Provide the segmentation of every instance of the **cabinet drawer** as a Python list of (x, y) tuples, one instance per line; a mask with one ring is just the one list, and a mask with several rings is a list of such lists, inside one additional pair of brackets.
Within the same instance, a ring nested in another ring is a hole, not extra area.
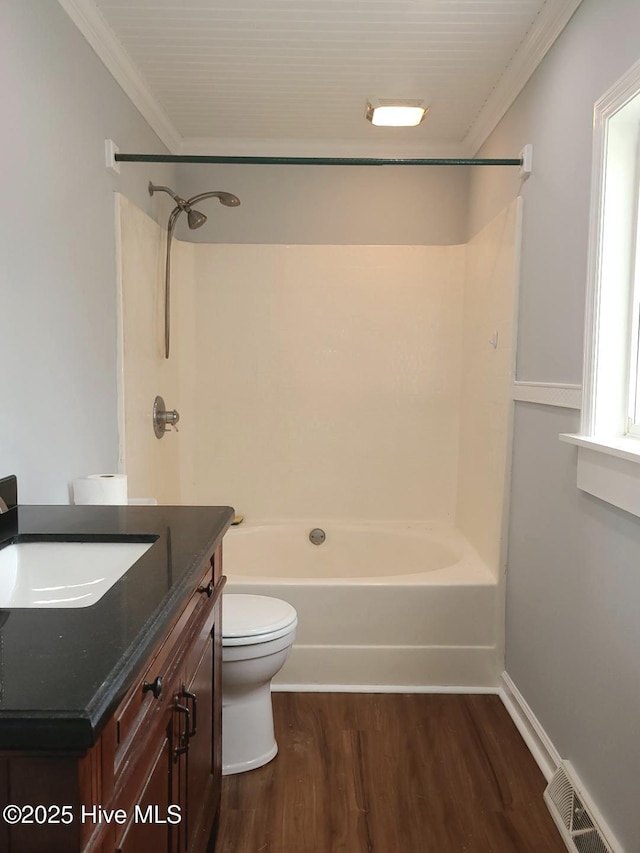
[[(170, 682), (179, 663), (179, 658), (186, 636), (209, 608), (210, 599), (205, 592), (194, 591), (174, 626), (146, 666), (142, 676), (138, 679), (115, 713), (116, 736), (115, 767), (117, 771), (126, 753), (130, 742), (142, 723), (156, 713), (160, 713), (172, 699)], [(210, 565), (198, 583), (198, 589), (206, 589), (212, 581), (212, 570)]]

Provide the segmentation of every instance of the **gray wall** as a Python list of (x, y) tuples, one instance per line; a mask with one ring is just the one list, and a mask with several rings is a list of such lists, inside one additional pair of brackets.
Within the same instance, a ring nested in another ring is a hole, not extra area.
[(235, 193), (241, 200), (241, 207), (233, 209), (225, 208), (212, 200), (203, 202), (200, 208), (210, 218), (202, 228), (190, 233), (182, 223), (181, 238), (200, 242), (310, 244), (458, 244), (466, 241), (467, 198), (469, 169), (462, 167), (363, 167), (223, 165), (186, 165), (177, 167), (180, 193), (188, 197), (209, 189), (221, 189)]
[(113, 177), (104, 167), (104, 139), (113, 138), (121, 149), (160, 153), (165, 149), (58, 3), (51, 0), (3, 0), (0, 12), (0, 85), (2, 89), (2, 208), (0, 224), (0, 286), (3, 322), (0, 337), (3, 404), (0, 425), (0, 475), (17, 473), (22, 502), (67, 502), (69, 480), (94, 471), (115, 471), (117, 462), (116, 377), (116, 308), (113, 192), (118, 189), (151, 213), (166, 214), (166, 204), (149, 198), (145, 187), (149, 179), (168, 184), (176, 178), (173, 167), (123, 165), (120, 178)]
[[(640, 699), (640, 520), (576, 490), (576, 448), (558, 442), (558, 433), (579, 429), (578, 412), (522, 403), (516, 407), (507, 598), (506, 668), (561, 753), (573, 765), (627, 850), (640, 850), (640, 824), (637, 817)], [(639, 58), (640, 6), (636, 0), (584, 0), (572, 20), (496, 130), (481, 150), (482, 156), (514, 155), (527, 141), (534, 144), (534, 174), (524, 186), (523, 250), (519, 320), (518, 379), (532, 381), (577, 383), (581, 382), (591, 168), (593, 103)], [(509, 170), (476, 170), (471, 178), (470, 233), (474, 233), (518, 192), (517, 179)]]

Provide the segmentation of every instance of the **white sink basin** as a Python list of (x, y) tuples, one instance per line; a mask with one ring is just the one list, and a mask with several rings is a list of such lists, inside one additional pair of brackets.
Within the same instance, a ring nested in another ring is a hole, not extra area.
[(23, 542), (10, 545), (0, 549), (0, 609), (15, 608), (66, 608), (87, 607), (96, 603), (151, 546), (153, 542), (134, 543), (126, 542)]

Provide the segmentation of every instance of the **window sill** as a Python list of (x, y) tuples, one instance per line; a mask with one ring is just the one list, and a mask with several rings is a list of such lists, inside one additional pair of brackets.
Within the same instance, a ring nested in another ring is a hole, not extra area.
[(588, 436), (579, 434), (559, 434), (560, 441), (577, 445), (577, 446), (596, 451), (620, 458), (631, 462), (640, 463), (640, 438), (631, 438), (624, 436), (607, 438), (603, 437)]
[(604, 438), (577, 434), (560, 434), (560, 440), (578, 446), (577, 477), (577, 487), (617, 507), (640, 517), (640, 439), (621, 437)]

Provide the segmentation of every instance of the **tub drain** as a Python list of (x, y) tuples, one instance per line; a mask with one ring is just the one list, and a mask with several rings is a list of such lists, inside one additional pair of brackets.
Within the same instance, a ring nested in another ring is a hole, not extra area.
[(326, 540), (326, 535), (325, 531), (320, 528), (315, 528), (310, 531), (309, 535), (309, 539), (313, 545), (320, 545)]

